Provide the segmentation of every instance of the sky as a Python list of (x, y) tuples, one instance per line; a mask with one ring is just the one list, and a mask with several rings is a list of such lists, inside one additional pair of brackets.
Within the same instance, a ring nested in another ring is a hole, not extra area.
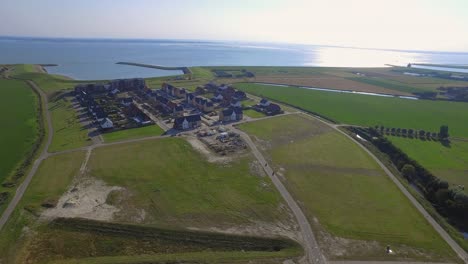
[(370, 48), (445, 51), (468, 51), (468, 0), (280, 0), (126, 0), (82, 0), (78, 1), (66, 0), (2, 0), (0, 11), (0, 35), (7, 36), (57, 37), (88, 38), (123, 38), (225, 40), (259, 42), (278, 42)]

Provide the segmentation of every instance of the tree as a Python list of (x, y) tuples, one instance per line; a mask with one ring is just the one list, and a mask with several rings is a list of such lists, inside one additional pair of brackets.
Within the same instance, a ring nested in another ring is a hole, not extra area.
[(426, 138), (429, 139), (431, 138), (431, 133), (432, 132), (428, 131), (426, 133)]
[(399, 135), (401, 132), (401, 128), (397, 128), (396, 131), (397, 134)]
[(409, 164), (406, 164), (402, 167), (401, 171), (403, 176), (408, 179), (413, 179), (415, 177), (416, 173), (416, 171), (413, 165)]
[(420, 138), (423, 138), (425, 134), (425, 131), (423, 130), (419, 130), (418, 133)]
[(403, 135), (407, 135), (407, 129), (403, 128), (401, 131), (401, 132)]
[(449, 132), (448, 127), (447, 125), (443, 125), (440, 127), (439, 136), (442, 139), (447, 139), (449, 136)]

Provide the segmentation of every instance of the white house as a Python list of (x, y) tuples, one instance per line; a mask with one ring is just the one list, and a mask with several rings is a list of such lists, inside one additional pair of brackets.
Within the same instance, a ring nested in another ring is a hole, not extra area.
[(106, 129), (113, 128), (113, 122), (108, 118), (104, 118), (100, 123), (100, 125), (102, 129)]
[(263, 98), (263, 100), (262, 98), (259, 104), (259, 106), (264, 107), (266, 107), (270, 105), (270, 102), (266, 99)]

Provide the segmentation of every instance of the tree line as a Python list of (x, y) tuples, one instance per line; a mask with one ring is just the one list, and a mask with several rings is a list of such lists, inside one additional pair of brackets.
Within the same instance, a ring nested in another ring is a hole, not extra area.
[(439, 130), (439, 132), (435, 132), (427, 131), (420, 129), (420, 130), (409, 128), (403, 128), (385, 127), (381, 125), (376, 125), (373, 129), (381, 135), (386, 135), (401, 136), (411, 138), (418, 138), (424, 140), (434, 140), (447, 141), (449, 137), (449, 130), (447, 125), (442, 125)]
[[(386, 154), (408, 182), (415, 185), (423, 194), (427, 200), (431, 202), (437, 211), (442, 215), (447, 218), (450, 223), (463, 230), (468, 230), (468, 196), (461, 192), (466, 187), (462, 186), (450, 187), (447, 181), (442, 180), (434, 175), (414, 160), (407, 156), (408, 155), (394, 145), (380, 133), (380, 131), (374, 128), (363, 128), (351, 127), (350, 130), (372, 143), (380, 151)], [(444, 127), (442, 133), (448, 133), (448, 128)]]

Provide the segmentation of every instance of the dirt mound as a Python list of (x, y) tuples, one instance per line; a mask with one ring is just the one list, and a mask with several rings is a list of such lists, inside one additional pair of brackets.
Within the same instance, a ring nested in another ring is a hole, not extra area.
[(47, 209), (42, 213), (41, 218), (46, 219), (53, 219), (59, 217), (77, 217), (98, 220), (112, 220), (114, 214), (120, 210), (116, 207), (106, 203), (107, 197), (111, 191), (124, 189), (117, 186), (109, 186), (103, 181), (92, 178), (85, 178), (80, 180), (71, 187), (59, 200), (54, 208)]

